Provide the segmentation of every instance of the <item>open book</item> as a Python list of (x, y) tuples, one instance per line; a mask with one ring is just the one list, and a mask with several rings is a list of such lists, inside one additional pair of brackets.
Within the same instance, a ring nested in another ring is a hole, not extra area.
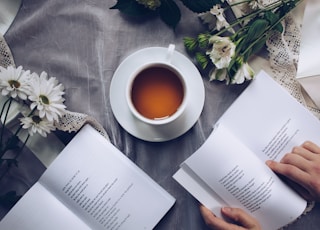
[(259, 220), (264, 229), (277, 229), (291, 222), (304, 212), (307, 203), (281, 180), (265, 165), (265, 161), (269, 159), (278, 161), (295, 146), (302, 144), (306, 139), (320, 144), (320, 121), (300, 104), (269, 76), (264, 72), (260, 72), (245, 90), (221, 117), (216, 124), (213, 131), (203, 145), (193, 154), (181, 164), (180, 169), (172, 176), (197, 199), (221, 218), (220, 207), (226, 206), (240, 207)]
[(37, 182), (10, 211), (0, 223), (0, 230), (22, 229), (26, 230), (43, 229), (47, 230), (56, 229), (75, 229), (79, 230), (88, 229), (152, 229), (174, 204), (176, 200), (131, 161), (89, 125), (85, 125), (65, 148)]

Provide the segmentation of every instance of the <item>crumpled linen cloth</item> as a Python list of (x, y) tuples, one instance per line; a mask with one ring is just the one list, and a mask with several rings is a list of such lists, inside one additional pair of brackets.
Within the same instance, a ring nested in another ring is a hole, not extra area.
[[(213, 123), (219, 118), (221, 114), (236, 97), (243, 87), (226, 86), (205, 81), (207, 97), (203, 114), (195, 126), (182, 137), (167, 143), (146, 143), (129, 135), (116, 123), (111, 111), (107, 100), (108, 88), (113, 72), (124, 58), (135, 50), (151, 46), (166, 46), (170, 43), (175, 43), (177, 50), (185, 54), (182, 42), (184, 35), (197, 34), (203, 30), (197, 18), (186, 9), (183, 13), (188, 17), (183, 17), (181, 22), (174, 32), (170, 30), (162, 23), (156, 19), (147, 20), (142, 22), (138, 20), (129, 20), (117, 11), (107, 10), (117, 1), (82, 1), (78, 0), (70, 1), (55, 0), (39, 1), (26, 0), (15, 24), (6, 36), (14, 54), (16, 61), (37, 70), (45, 70), (63, 81), (68, 85), (67, 100), (74, 111), (86, 112), (92, 115), (106, 128), (113, 144), (123, 152), (173, 195), (179, 198), (177, 207), (171, 213), (169, 218), (165, 218), (159, 229), (177, 228), (192, 229), (201, 229), (198, 225), (204, 224), (198, 210), (198, 204), (184, 191), (173, 182), (171, 176), (175, 171), (180, 163), (196, 150), (211, 132)], [(285, 65), (271, 68), (277, 74), (280, 84), (290, 91), (289, 84), (285, 83), (286, 74), (282, 73), (287, 71)], [(290, 58), (289, 63), (292, 68), (290, 78), (294, 76), (296, 59)], [(281, 35), (281, 39), (276, 34), (273, 38), (274, 42), (290, 36), (290, 32)], [(71, 129), (77, 129), (76, 122), (71, 118)], [(300, 98), (300, 89), (293, 87), (292, 94), (297, 91)], [(289, 47), (296, 53), (298, 51), (297, 46)], [(274, 46), (271, 41), (268, 47), (271, 51)], [(75, 99), (81, 95), (83, 100)], [(276, 55), (270, 54), (269, 60)], [(32, 51), (25, 55), (25, 50)], [(283, 50), (284, 54), (289, 51)], [(285, 47), (289, 45), (284, 43)], [(66, 127), (70, 127), (69, 123)]]

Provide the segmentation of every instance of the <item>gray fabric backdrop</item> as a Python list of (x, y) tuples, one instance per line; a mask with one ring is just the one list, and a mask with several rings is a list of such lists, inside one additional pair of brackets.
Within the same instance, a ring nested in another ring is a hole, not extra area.
[[(152, 46), (161, 46), (166, 47), (171, 43), (175, 44), (178, 51), (186, 54), (182, 42), (183, 37), (195, 35), (202, 30), (202, 26), (196, 15), (182, 7), (182, 20), (174, 32), (157, 18), (141, 19), (133, 19), (109, 8), (115, 4), (117, 0), (46, 0), (42, 1), (32, 0), (24, 0), (21, 8), (14, 22), (5, 37), (12, 51), (16, 64), (35, 72), (45, 71), (51, 76), (57, 77), (59, 81), (63, 83), (66, 89), (66, 104), (69, 110), (89, 114), (98, 120), (106, 130), (113, 144), (131, 159), (177, 199), (177, 203), (155, 229), (207, 229), (199, 213), (198, 202), (173, 180), (172, 176), (178, 168), (180, 163), (193, 153), (205, 140), (212, 130), (212, 126), (243, 89), (246, 85), (238, 86), (227, 86), (222, 83), (209, 83), (207, 79), (203, 79), (206, 97), (204, 109), (198, 121), (192, 129), (182, 136), (174, 140), (161, 143), (152, 143), (140, 140), (127, 133), (116, 121), (111, 111), (109, 97), (109, 87), (114, 72), (123, 59), (133, 52), (139, 49)], [(320, 210), (315, 209), (312, 213), (304, 217), (288, 229), (316, 229), (320, 224), (320, 218), (316, 218)]]

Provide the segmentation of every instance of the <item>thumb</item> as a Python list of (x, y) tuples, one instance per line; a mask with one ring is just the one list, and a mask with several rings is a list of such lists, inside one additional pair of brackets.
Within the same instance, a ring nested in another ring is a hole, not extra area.
[(260, 226), (258, 222), (251, 216), (241, 209), (239, 208), (223, 207), (221, 211), (222, 211), (222, 214), (239, 224), (244, 227), (250, 229), (260, 229)]

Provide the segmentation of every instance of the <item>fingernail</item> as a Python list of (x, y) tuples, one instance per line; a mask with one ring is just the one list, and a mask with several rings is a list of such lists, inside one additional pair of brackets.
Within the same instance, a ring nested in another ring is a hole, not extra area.
[(272, 162), (269, 160), (268, 160), (264, 163), (266, 163), (266, 165), (270, 166)]
[(230, 213), (232, 210), (230, 207), (224, 207), (222, 208), (224, 212)]

